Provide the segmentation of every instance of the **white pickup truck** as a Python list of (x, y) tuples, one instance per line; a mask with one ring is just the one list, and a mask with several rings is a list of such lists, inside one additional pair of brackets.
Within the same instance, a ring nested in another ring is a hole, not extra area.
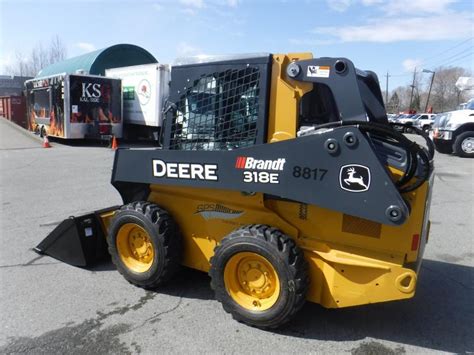
[(422, 131), (429, 132), (431, 128), (431, 127), (435, 120), (436, 114), (427, 113), (423, 113), (416, 116), (414, 119), (413, 125), (418, 128), (424, 130)]

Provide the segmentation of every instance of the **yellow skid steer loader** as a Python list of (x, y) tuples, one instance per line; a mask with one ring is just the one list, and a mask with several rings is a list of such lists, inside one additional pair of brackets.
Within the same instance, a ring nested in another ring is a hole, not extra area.
[(308, 300), (330, 308), (346, 307), (409, 298), (414, 295), (422, 256), (429, 232), (429, 211), (433, 177), (433, 144), (420, 130), (428, 145), (424, 148), (393, 129), (388, 124), (377, 77), (373, 72), (356, 69), (350, 60), (343, 58), (314, 58), (308, 53), (282, 55), (268, 54), (214, 58), (206, 62), (191, 62), (173, 67), (161, 138), (163, 147), (143, 149), (117, 149), (111, 182), (123, 197), (123, 205), (64, 220), (35, 250), (77, 266), (87, 266), (108, 252), (120, 273), (131, 283), (147, 289), (155, 289), (171, 278), (179, 265), (208, 272), (216, 298), (235, 319), (260, 328), (275, 328), (288, 321)]

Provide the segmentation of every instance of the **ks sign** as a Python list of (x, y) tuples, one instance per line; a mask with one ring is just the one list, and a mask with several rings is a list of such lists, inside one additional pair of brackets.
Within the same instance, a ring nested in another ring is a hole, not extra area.
[(97, 83), (82, 83), (82, 93), (80, 101), (83, 102), (99, 102), (99, 98), (101, 97), (101, 85)]

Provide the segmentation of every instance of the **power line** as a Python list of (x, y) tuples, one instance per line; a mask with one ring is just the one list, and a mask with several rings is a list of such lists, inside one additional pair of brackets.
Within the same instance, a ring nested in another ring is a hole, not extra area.
[[(469, 51), (471, 54), (472, 52), (472, 48), (473, 50), (474, 46), (472, 46), (470, 47), (465, 49), (460, 52), (459, 52), (441, 60), (442, 61), (435, 62), (429, 66), (431, 67), (443, 65), (443, 63), (449, 62), (450, 60), (465, 53)], [(442, 63), (442, 64), (438, 64), (441, 63)]]
[[(441, 65), (439, 66), (449, 66), (465, 58), (473, 56), (473, 53), (471, 52), (466, 54), (465, 54), (457, 58), (455, 58), (449, 61), (444, 63)], [(390, 77), (397, 76), (409, 76), (413, 75), (414, 79), (415, 78), (416, 68), (415, 71), (412, 75), (412, 73), (393, 75), (395, 74), (390, 74)], [(412, 97), (414, 88), (414, 80), (412, 84), (408, 86), (412, 88), (412, 92), (411, 96), (410, 101), (412, 101)]]
[[(474, 37), (470, 37), (442, 51), (436, 54), (425, 59), (421, 59), (421, 63), (424, 67), (427, 62), (433, 61), (431, 60), (433, 59), (439, 59), (440, 55), (448, 52), (453, 49), (457, 48), (468, 42), (473, 40), (474, 38)], [(473, 46), (472, 44), (471, 46), (467, 48), (462, 50), (462, 51), (451, 56), (443, 59), (440, 61), (449, 61), (450, 59), (463, 54), (468, 50), (472, 50)], [(390, 74), (391, 77), (399, 77), (410, 76), (413, 74), (411, 73), (400, 73), (398, 74)], [(444, 63), (440, 64), (437, 64), (437, 66), (447, 65)], [(435, 64), (431, 64), (428, 66), (433, 67), (434, 65)]]
[(451, 65), (451, 64), (456, 62), (460, 60), (473, 55), (473, 53), (469, 53), (461, 57), (455, 59), (449, 62), (443, 64), (444, 66)]
[(440, 55), (445, 53), (460, 46), (465, 43), (473, 40), (473, 37), (469, 37), (468, 39), (464, 40), (461, 42), (440, 52), (427, 58), (423, 59), (422, 60), (423, 63), (428, 62), (435, 58), (438, 58)]
[(407, 74), (390, 74), (390, 76), (395, 77), (411, 76), (413, 74), (409, 73), (405, 73)]

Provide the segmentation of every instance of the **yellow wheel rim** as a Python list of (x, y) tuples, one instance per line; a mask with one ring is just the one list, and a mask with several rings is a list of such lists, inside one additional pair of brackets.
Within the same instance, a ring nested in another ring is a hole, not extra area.
[(271, 263), (264, 257), (258, 254), (250, 252), (241, 252), (232, 256), (227, 263), (224, 270), (224, 281), (228, 293), (236, 303), (246, 309), (254, 311), (263, 311), (269, 309), (277, 302), (280, 292), (280, 283), (278, 275)]
[(138, 225), (133, 223), (127, 223), (120, 227), (118, 232), (116, 241), (117, 245), (117, 250), (120, 258), (127, 268), (134, 272), (139, 273), (145, 272), (151, 268), (154, 258), (154, 249), (153, 244), (149, 235), (145, 230), (145, 229)]

